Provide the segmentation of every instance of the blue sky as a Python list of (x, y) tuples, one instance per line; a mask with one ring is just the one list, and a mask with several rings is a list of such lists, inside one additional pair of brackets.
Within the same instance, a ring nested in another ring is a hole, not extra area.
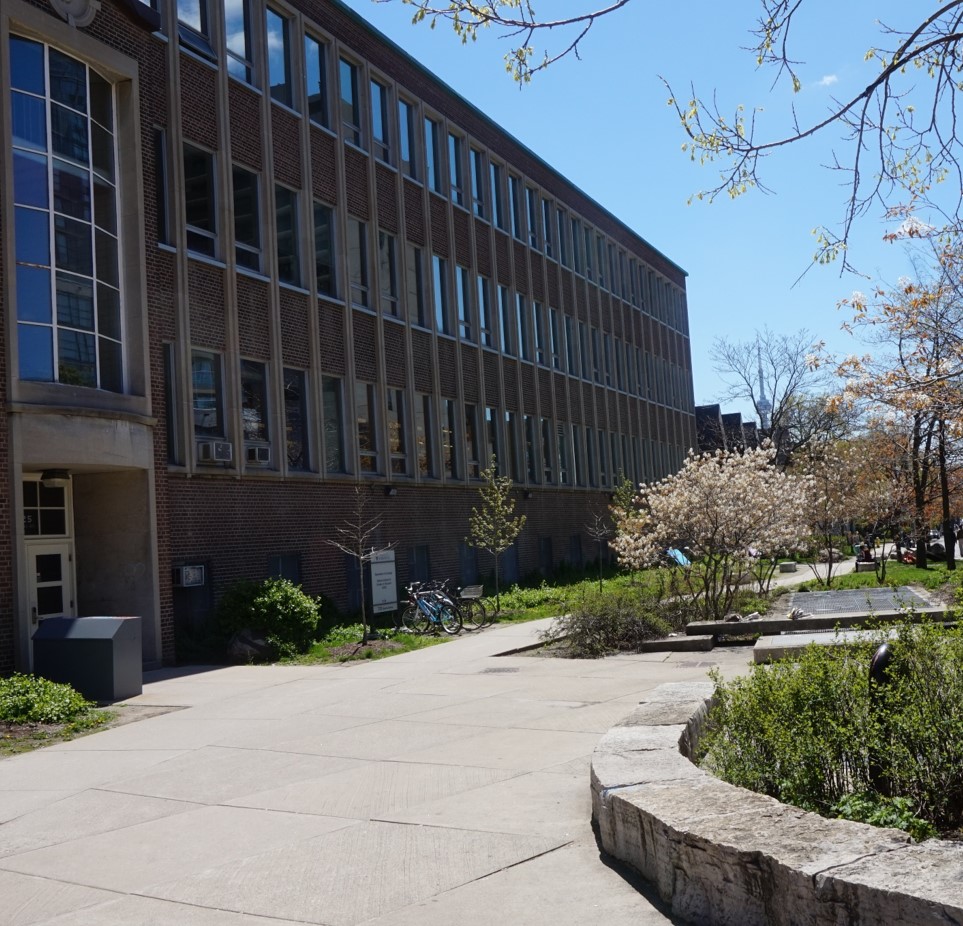
[[(855, 289), (869, 290), (868, 280), (841, 274), (839, 265), (810, 266), (817, 246), (811, 232), (817, 225), (838, 226), (846, 193), (840, 175), (824, 168), (835, 148), (844, 151), (839, 134), (784, 149), (768, 160), (762, 176), (775, 193), (751, 192), (737, 199), (687, 205), (690, 195), (714, 184), (718, 171), (692, 163), (681, 149), (683, 134), (658, 75), (666, 77), (681, 98), (692, 84), (704, 98), (715, 91), (723, 113), (731, 114), (737, 104), (765, 107), (759, 118), (774, 136), (789, 131), (792, 105), (802, 121), (825, 114), (833, 96), (849, 98), (877, 74), (877, 65), (863, 61), (865, 52), (879, 41), (876, 16), (901, 25), (908, 6), (888, 0), (831, 4), (811, 0), (794, 36), (802, 92), (772, 87), (772, 72), (756, 70), (748, 32), (761, 5), (752, 0), (655, 3), (638, 0), (599, 22), (581, 48), (581, 59), (565, 58), (520, 91), (504, 69), (502, 57), (510, 45), (490, 31), (463, 47), (448, 26), (411, 25), (412, 9), (399, 2), (344, 1), (439, 77), (686, 270), (696, 403), (715, 401), (725, 387), (713, 369), (712, 344), (717, 337), (750, 341), (758, 327), (791, 334), (805, 327), (837, 353), (863, 352), (864, 348), (839, 329), (848, 316), (836, 304)], [(908, 268), (900, 246), (883, 243), (882, 209), (874, 209), (862, 220), (851, 243), (851, 261), (872, 279), (892, 282)], [(586, 8), (593, 0), (541, 0), (536, 8), (555, 17), (568, 8)], [(749, 414), (749, 409), (736, 403), (728, 407)]]

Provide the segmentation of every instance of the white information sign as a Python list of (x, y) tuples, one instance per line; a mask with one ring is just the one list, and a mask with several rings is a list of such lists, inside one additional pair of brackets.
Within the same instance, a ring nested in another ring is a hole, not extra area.
[(387, 613), (398, 609), (395, 558), (394, 550), (384, 550), (372, 555), (370, 562), (370, 577), (372, 596), (372, 610), (374, 614)]

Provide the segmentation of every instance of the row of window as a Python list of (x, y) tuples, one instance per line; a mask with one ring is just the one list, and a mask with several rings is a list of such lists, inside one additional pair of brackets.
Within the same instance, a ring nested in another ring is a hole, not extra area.
[[(430, 290), (424, 249), (405, 241), (403, 264), (398, 237), (379, 228), (374, 235), (368, 224), (349, 215), (345, 221), (347, 287), (340, 284), (339, 253), (340, 230), (333, 207), (315, 200), (313, 207), (315, 285), (319, 294), (334, 298), (347, 298), (352, 305), (371, 310), (474, 343), (610, 387), (681, 408), (692, 407), (684, 370), (610, 335), (540, 303), (499, 285), (493, 290), (492, 280), (437, 255), (431, 255)], [(210, 257), (216, 257), (217, 219), (213, 155), (193, 146), (184, 145), (185, 195), (188, 248)], [(232, 170), (236, 264), (250, 271), (262, 272), (259, 176), (235, 164)], [(301, 286), (305, 275), (298, 229), (298, 193), (278, 183), (274, 193), (278, 276), (287, 284)]]
[[(667, 473), (675, 459), (667, 445), (643, 441), (638, 437), (500, 409), (415, 393), (413, 408), (409, 408), (406, 390), (386, 387), (383, 397), (376, 383), (357, 381), (350, 387), (341, 377), (321, 377), (321, 428), (324, 462), (320, 468), (311, 459), (310, 425), (312, 421), (305, 370), (283, 369), (284, 409), (283, 440), (288, 471), (312, 472), (322, 468), (327, 475), (354, 472), (366, 475), (457, 479), (476, 479), (493, 456), (501, 473), (510, 475), (518, 483), (611, 488), (624, 474), (635, 482)], [(242, 430), (247, 463), (278, 465), (268, 451), (281, 440), (271, 429), (268, 368), (264, 362), (240, 360)], [(220, 354), (194, 349), (191, 359), (193, 437), (201, 445), (224, 439), (228, 432)], [(168, 415), (171, 462), (182, 463), (173, 415)], [(348, 427), (349, 414), (354, 414), (353, 445)], [(349, 451), (357, 446), (357, 463), (349, 462)], [(174, 381), (172, 365), (168, 367), (168, 384)], [(217, 462), (216, 454), (200, 461)], [(173, 352), (168, 350), (168, 363), (173, 365)]]
[[(683, 292), (537, 188), (438, 117), (419, 114), (419, 103), (396, 92), (390, 82), (373, 73), (366, 78), (366, 65), (344, 52), (335, 53), (329, 40), (307, 30), (297, 42), (297, 22), (284, 12), (266, 5), (263, 22), (268, 89), (272, 100), (307, 116), (311, 122), (341, 134), (344, 140), (362, 149), (466, 209), (631, 304), (646, 311), (680, 331), (687, 331)], [(253, 23), (250, 0), (224, 0), (227, 67), (231, 76), (253, 85), (258, 83), (254, 58)], [(210, 40), (209, 0), (179, 0), (178, 11), (181, 41), (186, 47), (216, 61)]]

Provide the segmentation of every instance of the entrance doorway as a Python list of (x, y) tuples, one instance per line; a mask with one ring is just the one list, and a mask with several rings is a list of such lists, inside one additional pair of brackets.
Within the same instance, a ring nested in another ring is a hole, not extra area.
[(43, 619), (50, 617), (77, 616), (76, 602), (70, 490), (70, 486), (45, 486), (37, 479), (26, 478), (23, 483), (23, 500), (26, 584), (31, 624), (35, 625)]

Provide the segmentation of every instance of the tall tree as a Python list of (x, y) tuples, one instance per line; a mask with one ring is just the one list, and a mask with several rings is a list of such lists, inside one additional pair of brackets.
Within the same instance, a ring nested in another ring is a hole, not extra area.
[(501, 554), (512, 545), (524, 527), (526, 515), (515, 515), (514, 485), (511, 477), (498, 475), (496, 458), (492, 456), (487, 467), (480, 473), (483, 483), (479, 486), (480, 506), (472, 508), (469, 524), (469, 535), (465, 540), (473, 547), (484, 550), (493, 556), (496, 597), (496, 610), (500, 610), (499, 562)]
[[(787, 146), (830, 132), (841, 139), (830, 168), (844, 173), (847, 195), (839, 231), (820, 230), (818, 260), (847, 259), (846, 247), (855, 220), (875, 207), (898, 214), (904, 209), (931, 206), (949, 227), (957, 225), (963, 201), (962, 136), (956, 121), (963, 87), (958, 71), (963, 29), (963, 0), (950, 0), (934, 5), (904, 4), (895, 23), (878, 21), (871, 5), (867, 5), (867, 33), (864, 63), (870, 72), (851, 95), (834, 101), (827, 113), (802, 123), (794, 106), (776, 103), (785, 118), (786, 130), (763, 136), (761, 104), (735, 105), (727, 115), (716, 92), (700, 96), (694, 88), (680, 95), (663, 79), (686, 139), (684, 148), (693, 160), (718, 165), (718, 182), (696, 195), (710, 200), (723, 193), (733, 198), (753, 188), (767, 189), (760, 168), (765, 159)], [(480, 30), (491, 29), (511, 42), (505, 56), (506, 68), (515, 80), (524, 83), (565, 56), (580, 57), (581, 44), (600, 18), (619, 14), (632, 0), (572, 0), (559, 12), (556, 5), (532, 0), (400, 0), (414, 9), (413, 22), (448, 22), (463, 42), (477, 39)], [(804, 87), (798, 63), (807, 57), (794, 41), (806, 18), (820, 26), (833, 20), (834, 5), (816, 0), (759, 0), (747, 50), (760, 68), (772, 70), (774, 94), (786, 86), (795, 94)]]

